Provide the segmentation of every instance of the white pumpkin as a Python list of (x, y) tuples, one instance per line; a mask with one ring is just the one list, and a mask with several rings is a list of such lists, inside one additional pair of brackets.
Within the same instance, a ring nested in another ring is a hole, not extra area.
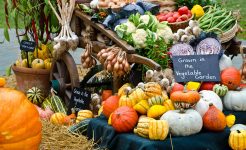
[(198, 133), (202, 129), (203, 123), (202, 118), (198, 112), (192, 109), (189, 109), (185, 111), (183, 109), (181, 110), (171, 110), (162, 115), (163, 116), (159, 119), (161, 120), (165, 120), (168, 122), (170, 129), (171, 134), (175, 136), (187, 136)]
[(225, 108), (229, 110), (240, 111), (246, 111), (246, 88), (242, 89), (238, 91), (228, 91), (226, 95), (225, 95), (223, 100)]
[(242, 130), (246, 130), (246, 125), (240, 124), (237, 124), (233, 125), (230, 129), (230, 131)]
[(227, 68), (232, 66), (233, 65), (232, 62), (231, 58), (227, 56), (226, 56), (224, 53), (220, 59), (219, 63), (220, 71), (221, 71)]
[(199, 93), (201, 97), (201, 98), (198, 102), (195, 107), (195, 110), (199, 112), (199, 113), (203, 118), (203, 116), (207, 111), (209, 108), (209, 104), (211, 103), (220, 110), (223, 111), (223, 105), (221, 99), (215, 92), (207, 90), (203, 90), (199, 92)]

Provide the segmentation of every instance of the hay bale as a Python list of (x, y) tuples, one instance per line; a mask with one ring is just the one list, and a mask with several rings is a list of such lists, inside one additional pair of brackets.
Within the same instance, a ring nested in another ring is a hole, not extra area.
[(46, 121), (42, 120), (42, 126), (43, 124), (42, 133), (42, 139), (40, 147), (40, 150), (76, 150), (81, 149), (79, 150), (88, 149), (93, 149), (94, 144), (93, 141), (89, 140), (84, 136), (79, 134), (71, 134), (66, 126), (57, 126), (52, 124), (48, 121)]

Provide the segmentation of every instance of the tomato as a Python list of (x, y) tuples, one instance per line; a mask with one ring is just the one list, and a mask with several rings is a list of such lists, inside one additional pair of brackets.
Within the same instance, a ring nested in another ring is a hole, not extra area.
[(173, 16), (173, 19), (174, 17), (176, 21), (181, 15), (177, 12), (175, 12)]
[(166, 14), (167, 18), (172, 17), (174, 13), (173, 12), (169, 12)]
[(184, 6), (180, 8), (179, 7), (178, 11), (180, 15), (186, 14), (187, 15), (188, 14), (188, 10), (189, 10), (187, 6)]
[(179, 18), (183, 21), (187, 20), (188, 18), (188, 16), (184, 14), (185, 15), (183, 15)]
[(188, 15), (187, 13), (188, 18), (191, 18), (192, 16), (192, 14), (190, 10), (188, 10)]
[(176, 20), (172, 17), (168, 17), (167, 21), (170, 23), (174, 23), (175, 21)]
[(180, 18), (179, 18), (175, 21), (177, 22), (181, 22), (184, 21)]
[(165, 15), (160, 15), (156, 16), (156, 17), (159, 22), (166, 21), (167, 21), (167, 16)]

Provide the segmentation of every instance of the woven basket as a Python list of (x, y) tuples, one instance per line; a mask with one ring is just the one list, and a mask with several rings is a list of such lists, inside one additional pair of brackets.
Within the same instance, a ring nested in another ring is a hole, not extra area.
[(237, 21), (236, 21), (235, 25), (229, 30), (221, 34), (223, 35), (220, 35), (220, 39), (221, 43), (225, 43), (229, 41), (234, 37), (235, 37), (237, 32), (238, 32), (239, 27)]
[(185, 29), (189, 24), (189, 22), (192, 18), (193, 20), (194, 15), (192, 15), (192, 17), (185, 21), (172, 23), (168, 23), (168, 24), (171, 28), (173, 32), (175, 32), (179, 29)]

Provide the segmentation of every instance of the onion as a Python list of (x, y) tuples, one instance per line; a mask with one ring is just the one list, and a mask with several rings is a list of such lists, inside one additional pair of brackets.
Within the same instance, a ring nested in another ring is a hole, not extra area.
[(109, 55), (107, 58), (107, 60), (111, 61), (115, 58), (115, 54), (111, 54), (113, 55)]
[(108, 53), (103, 53), (102, 56), (102, 58), (106, 59), (108, 57)]
[(117, 58), (115, 56), (114, 59), (110, 62), (113, 64), (115, 64), (117, 60)]
[(111, 63), (108, 63), (106, 69), (107, 71), (111, 72), (113, 69)]
[(90, 56), (89, 58), (88, 56), (85, 60), (85, 64), (86, 62), (88, 65), (91, 60)]
[(119, 65), (118, 60), (114, 65), (114, 71), (118, 71), (119, 69)]

